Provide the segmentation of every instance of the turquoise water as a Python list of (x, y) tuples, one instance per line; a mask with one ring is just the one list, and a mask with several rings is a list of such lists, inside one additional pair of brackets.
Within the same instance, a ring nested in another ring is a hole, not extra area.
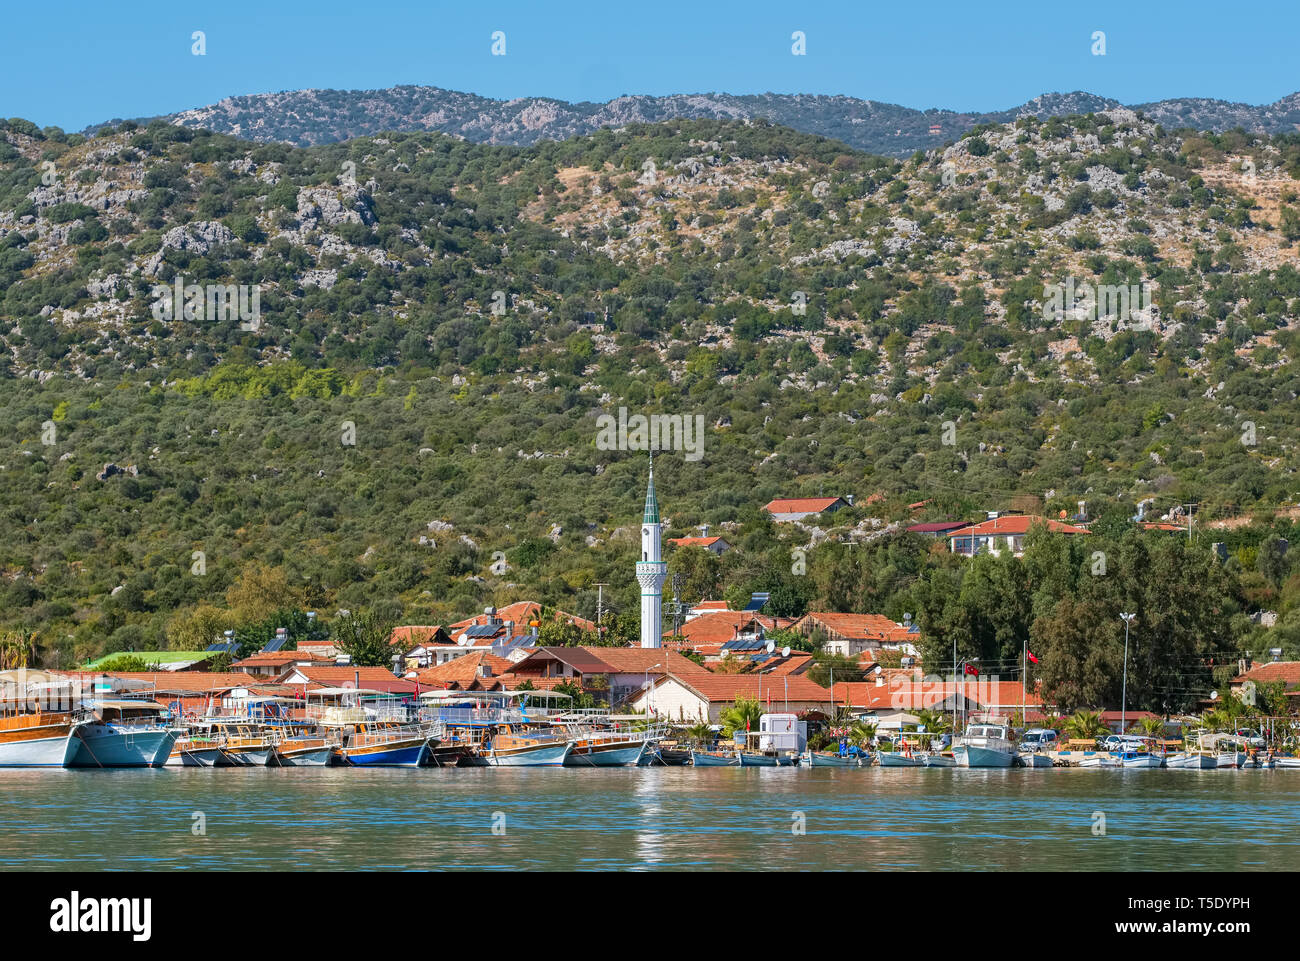
[[(94, 771), (0, 770), (0, 869), (178, 870), (509, 869), (766, 869), (1087, 870), (1292, 870), (1300, 860), (1300, 771), (780, 769), (684, 768), (609, 769), (185, 769)], [(206, 836), (193, 834), (195, 811), (204, 815)], [(1098, 810), (1105, 815), (1105, 836), (1093, 835)], [(794, 834), (801, 813), (805, 834)]]

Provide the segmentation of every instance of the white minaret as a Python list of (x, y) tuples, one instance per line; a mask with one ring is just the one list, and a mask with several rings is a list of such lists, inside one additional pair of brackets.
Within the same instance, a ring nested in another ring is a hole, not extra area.
[(661, 525), (653, 478), (653, 454), (651, 454), (649, 478), (645, 504), (641, 536), (642, 558), (636, 565), (636, 575), (641, 588), (641, 604), (640, 639), (642, 648), (660, 648), (662, 644), (662, 587), (667, 571), (661, 552)]

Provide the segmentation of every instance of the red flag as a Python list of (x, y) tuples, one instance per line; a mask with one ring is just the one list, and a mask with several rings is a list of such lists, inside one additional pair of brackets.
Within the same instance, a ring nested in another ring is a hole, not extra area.
[(1039, 663), (1039, 659), (1030, 651), (1027, 650), (1027, 654), (1028, 658), (1031, 662), (1036, 664)]
[(965, 674), (978, 676), (978, 671), (976, 667), (970, 664), (966, 664), (964, 668), (964, 672)]

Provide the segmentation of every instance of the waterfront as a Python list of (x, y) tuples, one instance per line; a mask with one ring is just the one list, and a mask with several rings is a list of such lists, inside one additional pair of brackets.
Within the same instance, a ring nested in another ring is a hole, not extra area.
[[(0, 770), (0, 868), (8, 870), (347, 870), (505, 869), (948, 870), (1023, 871), (1289, 870), (1297, 859), (1300, 780), (1280, 771), (768, 769), (670, 768), (377, 770), (333, 769), (141, 769), (110, 771)], [(1092, 834), (1097, 810), (1106, 815), (1105, 837)], [(193, 834), (196, 811), (206, 818), (204, 837)], [(791, 832), (798, 811), (806, 820), (806, 835)]]

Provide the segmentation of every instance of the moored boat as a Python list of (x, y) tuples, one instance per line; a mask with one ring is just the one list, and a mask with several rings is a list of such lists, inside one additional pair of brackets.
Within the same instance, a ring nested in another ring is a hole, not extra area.
[(804, 756), (810, 767), (858, 767), (861, 763), (860, 757), (853, 755), (842, 755), (835, 753), (810, 751)]
[(701, 751), (691, 750), (691, 765), (695, 767), (716, 766), (739, 766), (740, 762), (738, 753), (734, 751)]
[(68, 767), (110, 768), (119, 767), (162, 767), (168, 758), (176, 738), (183, 731), (169, 726), (167, 708), (154, 701), (122, 699), (93, 701), (72, 734), (79, 743), (68, 762)]
[(569, 732), (574, 744), (564, 761), (565, 766), (592, 766), (601, 767), (638, 766), (659, 736), (643, 731), (576, 729), (570, 727)]
[(1165, 759), (1160, 755), (1147, 752), (1125, 752), (1119, 755), (1119, 759), (1123, 768), (1128, 769), (1159, 768), (1164, 767)]
[(334, 751), (338, 746), (337, 742), (324, 736), (305, 733), (276, 739), (267, 765), (285, 767), (306, 767), (327, 766), (331, 761)]
[(958, 767), (977, 768), (1009, 768), (1014, 764), (1016, 753), (1015, 744), (1011, 741), (1009, 728), (1004, 724), (977, 723), (970, 726), (954, 747), (953, 751)]
[(1050, 768), (1054, 766), (1051, 757), (1046, 754), (1035, 751), (1023, 751), (1018, 754), (1017, 761), (1018, 766), (1029, 768)]
[(0, 718), (0, 767), (65, 767), (76, 751), (79, 743), (72, 734), (75, 723), (69, 712), (37, 712), (9, 714)]
[(353, 725), (334, 752), (342, 764), (353, 766), (392, 767), (419, 767), (429, 748), (431, 738), (429, 732), (421, 725), (390, 722)]
[(1217, 766), (1216, 756), (1207, 752), (1193, 751), (1187, 751), (1166, 756), (1165, 766), (1170, 769), (1214, 770)]
[(921, 757), (908, 752), (892, 751), (882, 751), (877, 752), (877, 763), (882, 767), (923, 767), (924, 763)]
[(921, 754), (921, 759), (925, 767), (930, 768), (944, 768), (956, 766), (956, 759), (954, 755), (941, 752), (932, 751)]
[(574, 745), (573, 739), (560, 729), (536, 728), (526, 725), (503, 725), (488, 743), (483, 755), (488, 764), (495, 766), (563, 766)]

